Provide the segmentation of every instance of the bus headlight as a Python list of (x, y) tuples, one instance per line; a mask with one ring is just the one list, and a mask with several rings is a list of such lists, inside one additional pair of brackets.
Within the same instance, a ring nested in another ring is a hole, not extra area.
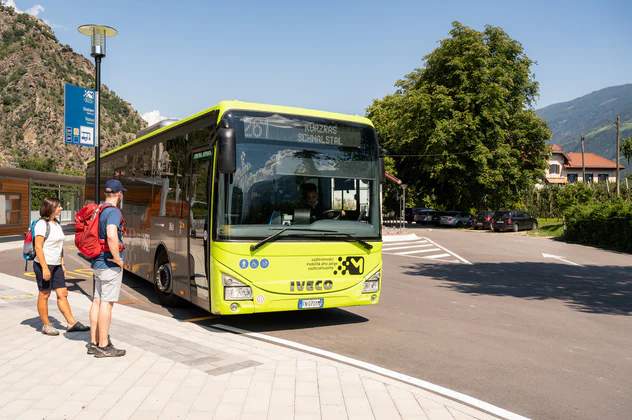
[(248, 286), (242, 282), (226, 274), (222, 273), (222, 281), (224, 288), (224, 299), (228, 301), (243, 300), (252, 300), (252, 289)]
[(374, 293), (379, 291), (379, 283), (381, 276), (381, 271), (378, 271), (372, 276), (363, 283), (362, 289), (362, 293)]

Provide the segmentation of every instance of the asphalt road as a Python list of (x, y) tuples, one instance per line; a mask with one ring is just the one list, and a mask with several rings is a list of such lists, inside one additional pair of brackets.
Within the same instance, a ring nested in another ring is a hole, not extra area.
[[(540, 419), (632, 419), (632, 257), (628, 255), (518, 234), (439, 229), (412, 229), (417, 235), (426, 237), (473, 264), (423, 258), (424, 254), (384, 255), (384, 279), (380, 305), (370, 307), (241, 316), (214, 317), (198, 321), (204, 325), (225, 324), (290, 340), (371, 363), (463, 393), (525, 416)], [(125, 275), (121, 303), (181, 319), (206, 318), (211, 315), (189, 304), (179, 308), (163, 308), (156, 303), (151, 283), (131, 275)], [(68, 283), (70, 290), (91, 295), (92, 283), (89, 268), (68, 243), (66, 260), (70, 270)], [(4, 273), (31, 278), (18, 251), (4, 251), (0, 256)]]

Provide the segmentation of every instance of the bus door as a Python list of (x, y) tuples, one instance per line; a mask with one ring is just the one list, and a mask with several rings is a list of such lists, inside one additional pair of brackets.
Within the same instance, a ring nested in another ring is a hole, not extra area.
[(209, 289), (209, 265), (210, 207), (212, 179), (212, 165), (213, 161), (212, 150), (208, 145), (204, 149), (193, 149), (191, 160), (191, 171), (189, 179), (189, 194), (188, 198), (189, 206), (189, 268), (191, 291), (191, 302), (210, 311)]

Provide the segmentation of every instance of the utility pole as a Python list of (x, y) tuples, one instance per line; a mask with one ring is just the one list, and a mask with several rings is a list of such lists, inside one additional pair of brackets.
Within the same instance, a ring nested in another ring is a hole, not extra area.
[(584, 137), (582, 133), (581, 137), (581, 141), (582, 157), (582, 179), (585, 184), (586, 181), (585, 165), (584, 152)]
[(617, 196), (620, 196), (620, 172), (619, 168), (620, 150), (620, 115), (619, 117), (618, 115), (616, 125), (617, 123), (617, 127), (616, 150), (616, 192)]

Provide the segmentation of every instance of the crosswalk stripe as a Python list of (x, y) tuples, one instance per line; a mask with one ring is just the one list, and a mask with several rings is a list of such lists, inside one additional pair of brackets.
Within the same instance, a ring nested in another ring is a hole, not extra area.
[(423, 258), (435, 259), (440, 258), (447, 257), (451, 256), (451, 254), (445, 253), (443, 254), (439, 254), (425, 257)]
[(396, 255), (407, 255), (411, 254), (422, 253), (440, 251), (440, 249), (438, 248), (433, 248), (431, 249), (427, 249), (411, 251), (401, 252), (396, 253)]
[(433, 244), (429, 244), (426, 242), (422, 243), (419, 243), (419, 245), (413, 245), (407, 246), (393, 247), (383, 248), (383, 251), (389, 251), (401, 249), (406, 249), (422, 247), (434, 246)]
[[(461, 263), (471, 265), (472, 263), (426, 237), (418, 237), (415, 235), (410, 235), (409, 237), (391, 241), (392, 240), (384, 241), (382, 249), (384, 255), (393, 255), (404, 256), (409, 258), (430, 260), (451, 263)], [(433, 252), (438, 253), (434, 255), (430, 254)], [(453, 257), (448, 259), (445, 257)]]

